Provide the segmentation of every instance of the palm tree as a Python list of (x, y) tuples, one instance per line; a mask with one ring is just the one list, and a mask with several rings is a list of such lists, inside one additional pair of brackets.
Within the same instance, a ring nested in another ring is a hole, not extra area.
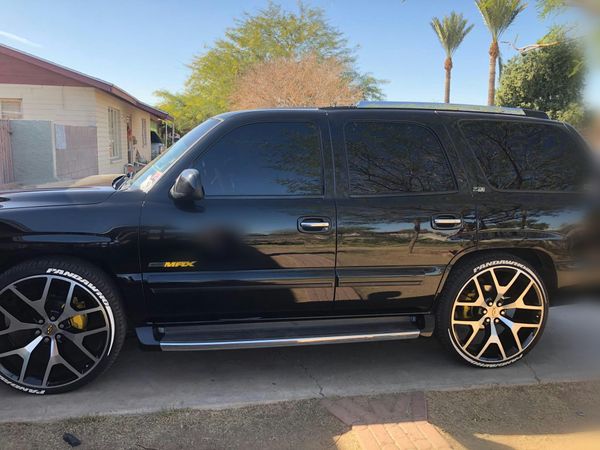
[(495, 101), (495, 93), (496, 67), (499, 54), (499, 48), (498, 41), (500, 37), (510, 26), (519, 14), (525, 9), (526, 5), (522, 0), (475, 0), (476, 5), (481, 13), (484, 21), (491, 34), (492, 40), (489, 50), (489, 69), (488, 92), (488, 105), (494, 105)]
[(472, 30), (473, 25), (467, 25), (468, 21), (460, 14), (453, 12), (448, 16), (446, 16), (441, 20), (434, 16), (431, 22), (431, 26), (437, 35), (442, 46), (445, 51), (446, 55), (444, 66), (446, 72), (445, 85), (445, 94), (444, 98), (446, 103), (450, 103), (450, 94), (451, 72), (453, 65), (452, 59), (453, 55), (464, 39), (467, 34)]

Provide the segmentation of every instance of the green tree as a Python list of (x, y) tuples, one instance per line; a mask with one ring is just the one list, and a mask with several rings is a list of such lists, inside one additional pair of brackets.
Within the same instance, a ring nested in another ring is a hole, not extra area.
[(185, 84), (183, 91), (179, 93), (158, 90), (155, 94), (162, 99), (158, 106), (171, 114), (180, 130), (186, 131), (208, 117), (228, 110), (232, 91), (237, 78), (258, 63), (280, 58), (299, 59), (312, 53), (323, 59), (336, 59), (345, 66), (344, 76), (354, 85), (358, 86), (368, 99), (379, 99), (383, 97), (379, 81), (369, 74), (359, 73), (356, 67), (355, 50), (349, 47), (346, 39), (339, 30), (329, 24), (321, 9), (309, 7), (300, 1), (298, 12), (287, 12), (281, 6), (271, 3), (255, 15), (246, 14), (234, 27), (227, 30), (224, 37), (216, 41), (204, 54), (196, 56), (190, 64), (191, 73)]
[(496, 67), (499, 55), (499, 46), (498, 42), (500, 37), (510, 26), (521, 12), (525, 9), (526, 5), (522, 0), (475, 0), (476, 5), (483, 17), (484, 22), (490, 32), (492, 40), (489, 50), (489, 68), (488, 91), (488, 105), (495, 105), (495, 100)]
[(595, 15), (600, 15), (600, 3), (596, 0), (538, 0), (538, 5), (541, 15), (546, 16), (552, 13), (569, 8), (579, 8), (587, 13)]
[(460, 14), (453, 12), (449, 15), (441, 19), (434, 17), (431, 22), (431, 26), (436, 34), (446, 54), (446, 58), (444, 64), (446, 74), (445, 79), (445, 88), (444, 101), (449, 104), (450, 100), (451, 73), (453, 66), (453, 55), (466, 36), (472, 29), (474, 25), (468, 25), (468, 21)]
[(583, 119), (584, 111), (582, 104), (582, 93), (584, 86), (585, 71), (582, 66), (583, 56), (583, 49), (578, 41), (566, 38), (564, 31), (559, 28), (555, 28), (544, 38), (539, 43), (552, 42), (552, 45), (535, 48), (512, 58), (505, 66), (496, 97), (496, 101), (500, 105), (536, 109), (545, 111), (554, 119), (566, 121), (576, 125), (580, 124)]

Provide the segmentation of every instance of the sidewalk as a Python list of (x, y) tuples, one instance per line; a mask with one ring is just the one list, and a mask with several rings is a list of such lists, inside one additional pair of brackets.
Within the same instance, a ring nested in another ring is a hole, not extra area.
[(428, 422), (427, 403), (425, 396), (422, 392), (414, 392), (395, 395), (390, 395), (374, 399), (364, 398), (346, 398), (335, 400), (326, 399), (321, 402), (328, 410), (345, 424), (350, 426), (362, 449), (366, 450), (443, 449), (451, 449), (450, 445), (435, 427)]

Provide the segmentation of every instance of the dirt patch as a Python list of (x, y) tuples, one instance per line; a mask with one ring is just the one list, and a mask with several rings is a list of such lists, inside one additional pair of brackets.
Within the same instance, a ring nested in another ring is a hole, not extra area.
[[(66, 449), (70, 447), (61, 439), (65, 432), (75, 434), (83, 443), (81, 449), (173, 449), (186, 448), (209, 449), (329, 449), (356, 450), (360, 448), (355, 432), (327, 411), (320, 400), (306, 400), (215, 411), (181, 410), (152, 414), (86, 418), (46, 423), (24, 423), (0, 424), (0, 449)], [(471, 390), (435, 392), (427, 393), (429, 422), (437, 428), (452, 447), (474, 449), (600, 449), (600, 382), (551, 384), (519, 387), (501, 387)], [(363, 401), (386, 404), (398, 397), (398, 393), (397, 394), (355, 398), (358, 405)], [(387, 427), (393, 420), (383, 418), (382, 422)]]
[(457, 448), (482, 449), (504, 449), (508, 448), (529, 449), (539, 449), (600, 448), (600, 383), (575, 383), (549, 384), (521, 387), (479, 389), (475, 390), (448, 392), (431, 392), (427, 394), (429, 410), (429, 421), (440, 429), (451, 444)]
[(70, 432), (82, 440), (81, 449), (178, 449), (183, 448), (208, 449), (317, 449), (340, 448), (346, 450), (358, 450), (358, 444), (348, 427), (327, 412), (317, 400), (311, 400), (218, 411), (183, 410), (144, 415), (93, 417), (48, 423), (0, 424), (0, 449), (66, 449), (70, 447), (62, 440), (63, 433)]

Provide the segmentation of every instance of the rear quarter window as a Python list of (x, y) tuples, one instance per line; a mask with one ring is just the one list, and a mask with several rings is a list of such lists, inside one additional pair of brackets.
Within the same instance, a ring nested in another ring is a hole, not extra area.
[(414, 123), (374, 121), (356, 121), (347, 123), (344, 130), (350, 181), (350, 192), (354, 195), (399, 195), (417, 193), (449, 192), (456, 189), (455, 180), (444, 151), (435, 135), (427, 127)]
[(569, 192), (580, 191), (586, 183), (589, 161), (585, 150), (563, 126), (555, 124), (524, 123), (515, 121), (474, 120), (460, 122), (461, 130), (489, 182), (494, 188), (503, 190)]

